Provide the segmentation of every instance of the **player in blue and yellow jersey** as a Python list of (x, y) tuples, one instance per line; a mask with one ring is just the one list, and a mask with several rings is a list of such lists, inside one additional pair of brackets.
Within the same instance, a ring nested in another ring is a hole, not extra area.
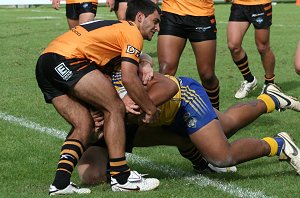
[[(256, 100), (246, 103), (238, 104), (231, 107), (223, 113), (213, 108), (205, 91), (201, 84), (191, 78), (183, 77), (164, 77), (156, 73), (154, 79), (148, 82), (147, 89), (149, 96), (162, 112), (157, 122), (146, 126), (145, 125), (138, 127), (137, 133), (132, 125), (127, 126), (128, 139), (127, 146), (140, 146), (163, 145), (173, 145), (182, 149), (186, 149), (195, 153), (200, 152), (207, 161), (217, 167), (225, 167), (232, 166), (247, 161), (265, 156), (279, 156), (293, 166), (297, 173), (300, 174), (300, 151), (287, 133), (283, 132), (277, 134), (273, 137), (266, 137), (262, 139), (248, 138), (243, 138), (230, 143), (226, 140), (240, 129), (251, 123), (261, 115), (276, 110), (291, 109), (295, 111), (300, 111), (300, 102), (292, 97), (285, 95), (275, 84), (268, 84), (263, 93)], [(82, 181), (86, 183), (95, 183), (104, 179), (106, 164), (99, 160), (99, 153), (94, 151), (98, 148), (93, 146), (84, 155), (78, 167)], [(115, 86), (127, 107), (127, 111), (136, 114), (136, 117), (140, 115), (139, 108), (129, 99), (120, 82), (120, 75), (116, 75), (113, 79)], [(167, 100), (161, 98), (168, 93), (169, 82), (178, 87), (178, 92), (172, 97)], [(193, 145), (196, 147), (196, 152), (190, 149)], [(104, 151), (102, 147), (99, 152)], [(299, 153), (294, 155), (294, 151)], [(170, 78), (172, 81), (165, 80)], [(97, 143), (98, 146), (103, 144)]]

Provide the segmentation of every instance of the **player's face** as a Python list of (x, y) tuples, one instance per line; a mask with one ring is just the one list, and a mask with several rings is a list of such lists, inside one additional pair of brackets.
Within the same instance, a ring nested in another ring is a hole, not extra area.
[(151, 14), (146, 17), (144, 17), (141, 23), (141, 30), (140, 28), (143, 37), (145, 40), (149, 40), (150, 41), (155, 33), (159, 31), (160, 16), (158, 12), (155, 9), (155, 12)]

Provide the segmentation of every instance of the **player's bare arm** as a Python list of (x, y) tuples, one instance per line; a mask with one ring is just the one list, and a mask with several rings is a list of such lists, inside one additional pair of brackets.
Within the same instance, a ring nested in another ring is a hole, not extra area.
[(158, 115), (157, 109), (147, 94), (142, 83), (137, 74), (138, 72), (138, 68), (135, 64), (125, 61), (124, 60), (121, 64), (122, 80), (123, 84), (127, 91), (129, 96), (138, 104), (145, 113), (145, 116), (143, 120), (144, 123), (149, 123), (156, 119)]

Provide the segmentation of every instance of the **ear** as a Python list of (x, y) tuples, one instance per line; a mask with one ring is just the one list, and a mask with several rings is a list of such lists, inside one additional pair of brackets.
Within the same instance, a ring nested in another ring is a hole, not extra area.
[(135, 22), (138, 23), (140, 23), (144, 20), (145, 16), (143, 13), (139, 12), (136, 14)]

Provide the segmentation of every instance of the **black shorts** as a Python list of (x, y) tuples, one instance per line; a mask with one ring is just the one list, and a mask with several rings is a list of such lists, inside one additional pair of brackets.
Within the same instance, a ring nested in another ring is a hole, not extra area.
[(126, 2), (128, 2), (128, 0), (115, 0), (114, 11), (117, 12), (119, 8), (119, 3)]
[[(134, 146), (134, 144), (133, 146), (135, 136), (138, 128), (138, 125), (132, 124), (128, 125), (125, 125), (126, 137), (126, 144), (125, 151), (131, 153)], [(94, 146), (98, 146), (100, 147), (107, 148), (106, 142), (105, 141), (103, 137), (93, 144), (91, 145)]]
[(265, 29), (269, 28), (272, 24), (272, 5), (273, 4), (269, 3), (268, 4), (258, 5), (246, 5), (232, 4), (231, 9), (230, 18), (229, 16), (229, 21), (234, 21), (247, 22), (252, 23), (255, 29)]
[(77, 20), (79, 19), (79, 15), (83, 13), (93, 13), (96, 17), (97, 8), (98, 4), (93, 2), (81, 2), (83, 3), (66, 4), (66, 14), (67, 18), (75, 20)]
[(98, 66), (94, 63), (86, 59), (67, 59), (63, 56), (53, 53), (47, 53), (40, 56), (36, 65), (36, 78), (39, 86), (41, 90), (44, 95), (45, 100), (47, 103), (51, 103), (52, 99), (58, 96), (62, 95), (67, 94), (72, 87), (86, 74), (93, 70), (98, 69)]
[(159, 35), (171, 35), (183, 38), (189, 39), (190, 42), (199, 42), (209, 40), (216, 40), (216, 36), (217, 32), (215, 16), (214, 15), (210, 16), (183, 16), (167, 12), (162, 12), (160, 27)]

